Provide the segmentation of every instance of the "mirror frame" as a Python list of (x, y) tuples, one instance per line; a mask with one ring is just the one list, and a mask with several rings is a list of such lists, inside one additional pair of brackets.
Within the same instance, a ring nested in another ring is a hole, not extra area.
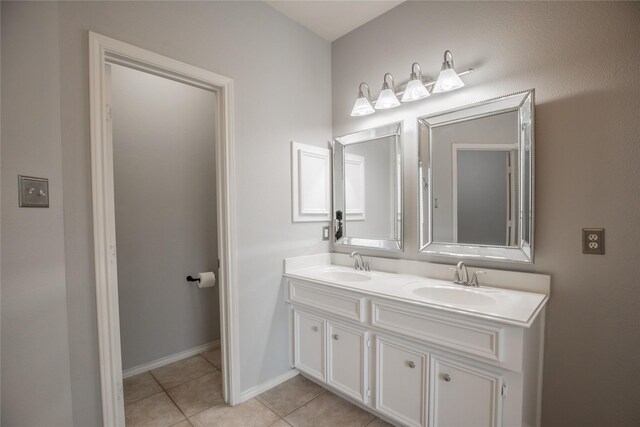
[[(520, 92), (434, 113), (418, 118), (418, 138), (419, 142), (418, 175), (419, 186), (418, 193), (419, 252), (439, 256), (506, 262), (527, 263), (534, 263), (534, 189), (535, 179), (534, 132), (535, 122), (534, 117), (535, 93), (534, 88), (526, 91)], [(433, 230), (432, 193), (432, 171), (431, 156), (433, 140), (432, 131), (437, 127), (454, 124), (459, 122), (489, 117), (510, 112), (518, 112), (518, 187), (519, 191), (518, 234), (518, 244), (514, 246), (502, 246), (437, 242), (432, 241)], [(528, 132), (522, 128), (522, 117), (524, 108), (529, 105), (531, 127)], [(529, 217), (528, 224), (523, 224), (523, 204), (528, 191)], [(525, 153), (529, 151), (529, 175), (528, 183), (524, 176), (526, 158)], [(528, 228), (529, 240), (525, 241), (522, 234)], [(426, 142), (420, 141), (426, 126)], [(530, 144), (526, 145), (527, 133)], [(427, 153), (423, 153), (425, 145)], [(429, 232), (425, 239), (425, 231)], [(425, 202), (425, 192), (427, 197)]]
[[(334, 138), (332, 143), (333, 153), (333, 196), (332, 227), (333, 245), (397, 252), (403, 250), (404, 234), (404, 167), (403, 150), (401, 138), (402, 128), (402, 122), (396, 122), (391, 124), (364, 130)], [(381, 139), (388, 137), (395, 137), (397, 150), (396, 155), (400, 160), (399, 174), (396, 185), (399, 214), (399, 227), (397, 239), (375, 239), (347, 236), (348, 224), (346, 217), (346, 209), (342, 209), (344, 213), (343, 235), (339, 240), (335, 239), (336, 227), (336, 208), (345, 206), (344, 191), (342, 200), (337, 200), (339, 194), (335, 190), (342, 179), (337, 178), (338, 174), (344, 174), (344, 164), (339, 165), (339, 159), (344, 159), (344, 150), (346, 146)]]

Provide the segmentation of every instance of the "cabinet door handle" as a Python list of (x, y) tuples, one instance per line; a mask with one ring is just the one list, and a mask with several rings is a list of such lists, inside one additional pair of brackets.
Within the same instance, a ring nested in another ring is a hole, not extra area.
[(333, 337), (333, 339), (337, 341), (339, 339), (339, 335), (338, 334), (334, 334)]
[(318, 326), (313, 326), (312, 329), (314, 332), (318, 332), (319, 329)]
[(413, 361), (409, 361), (408, 364), (409, 367), (413, 369), (414, 367), (415, 369), (415, 363)]
[(453, 379), (452, 378), (449, 373), (446, 373), (442, 374), (442, 377), (445, 382), (449, 382)]

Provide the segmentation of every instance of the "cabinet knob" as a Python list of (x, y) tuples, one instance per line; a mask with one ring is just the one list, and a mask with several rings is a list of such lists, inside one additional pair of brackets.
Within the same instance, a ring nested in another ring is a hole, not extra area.
[(413, 369), (414, 367), (415, 369), (415, 363), (413, 361), (409, 361), (408, 364), (409, 367)]
[(333, 339), (337, 341), (339, 339), (339, 335), (337, 334), (333, 334)]
[(318, 326), (313, 326), (312, 329), (314, 332), (318, 332), (319, 329)]
[(445, 373), (441, 375), (443, 376), (442, 377), (445, 382), (450, 382), (452, 378), (449, 373)]

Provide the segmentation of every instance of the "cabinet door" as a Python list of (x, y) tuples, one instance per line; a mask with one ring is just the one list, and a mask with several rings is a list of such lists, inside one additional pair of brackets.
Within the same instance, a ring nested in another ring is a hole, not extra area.
[(376, 337), (376, 388), (375, 409), (402, 423), (411, 426), (426, 426), (427, 390), (427, 355), (419, 351), (408, 348), (382, 338)]
[(502, 401), (500, 394), (503, 381), (499, 375), (476, 368), (463, 365), (456, 362), (451, 362), (432, 356), (432, 387), (433, 407), (431, 411), (433, 427), (495, 427), (500, 425)]
[(368, 370), (367, 361), (367, 333), (328, 322), (327, 326), (328, 330), (327, 345), (328, 349), (327, 382), (344, 393), (366, 404), (368, 399), (367, 392), (368, 387), (367, 374)]
[(307, 374), (325, 382), (325, 321), (320, 318), (294, 309), (294, 366)]

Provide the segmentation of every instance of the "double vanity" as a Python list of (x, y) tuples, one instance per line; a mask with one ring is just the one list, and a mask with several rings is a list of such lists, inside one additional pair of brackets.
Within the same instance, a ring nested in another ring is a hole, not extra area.
[[(292, 365), (303, 374), (392, 423), (405, 426), (460, 427), (539, 426), (544, 335), (544, 312), (550, 290), (550, 276), (509, 271), (468, 269), (459, 261), (490, 263), (534, 263), (534, 90), (530, 90), (416, 118), (418, 152), (408, 152), (402, 143), (403, 127), (412, 125), (406, 120), (334, 138), (332, 146), (333, 168), (329, 168), (329, 150), (292, 144), (294, 221), (331, 220), (332, 250), (351, 254), (336, 253), (286, 259), (284, 275), (291, 314)], [(459, 267), (404, 259), (363, 258), (354, 252), (390, 254), (395, 258), (454, 259)], [(418, 230), (417, 245), (406, 247), (405, 230)], [(403, 201), (408, 197), (417, 200), (417, 212), (406, 212)], [(417, 163), (417, 174), (405, 173), (405, 158)]]
[[(292, 318), (292, 364), (306, 376), (396, 424), (411, 426), (539, 426), (539, 418), (545, 305), (548, 299), (549, 277), (545, 275), (488, 270), (482, 279), (497, 286), (466, 287), (452, 282), (453, 275), (445, 265), (402, 260), (373, 259), (370, 271), (355, 270), (349, 255), (333, 253), (314, 256), (286, 259), (284, 272)], [(511, 283), (515, 289), (505, 288)]]

